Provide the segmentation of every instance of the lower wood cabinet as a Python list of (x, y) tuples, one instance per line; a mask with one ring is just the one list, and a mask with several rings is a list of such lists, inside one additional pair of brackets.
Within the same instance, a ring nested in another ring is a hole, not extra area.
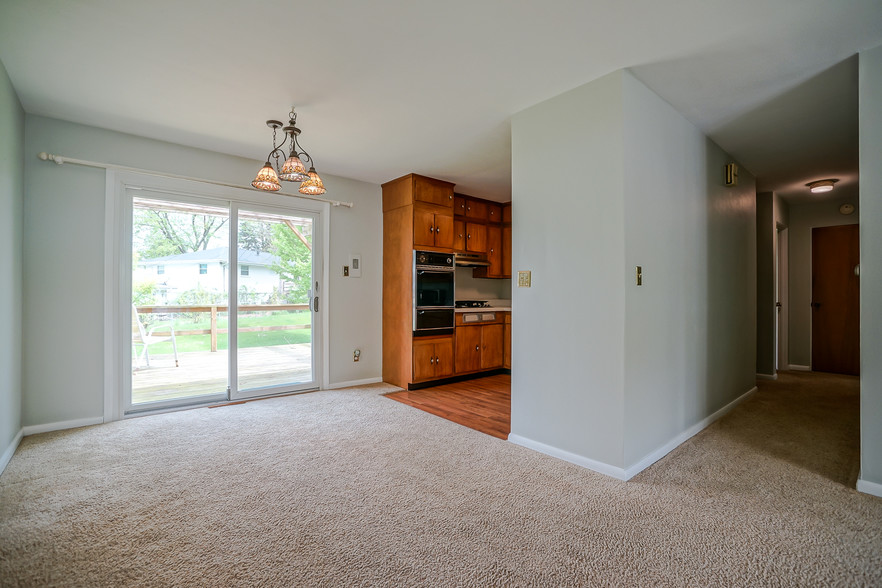
[(503, 366), (503, 336), (504, 326), (500, 323), (493, 324), (462, 326), (456, 328), (456, 370), (458, 374), (498, 368)]
[(504, 342), (503, 363), (503, 367), (507, 369), (511, 369), (511, 313), (506, 313), (504, 320)]
[(413, 380), (416, 382), (443, 378), (452, 376), (454, 372), (454, 360), (453, 337), (447, 336), (443, 337), (421, 337), (413, 339)]

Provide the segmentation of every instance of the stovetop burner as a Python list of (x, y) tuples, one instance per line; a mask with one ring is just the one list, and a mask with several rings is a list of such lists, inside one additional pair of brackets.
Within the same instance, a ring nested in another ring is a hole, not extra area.
[(455, 302), (456, 308), (482, 308), (490, 306), (488, 301), (471, 300), (459, 300)]

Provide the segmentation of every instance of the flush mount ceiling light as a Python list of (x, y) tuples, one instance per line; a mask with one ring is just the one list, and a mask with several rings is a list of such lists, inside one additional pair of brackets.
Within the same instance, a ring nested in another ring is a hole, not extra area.
[[(299, 188), (300, 193), (315, 196), (321, 195), (326, 192), (321, 179), (316, 172), (312, 159), (299, 144), (298, 138), (301, 131), (296, 125), (297, 116), (293, 105), (289, 114), (288, 125), (283, 125), (282, 121), (272, 120), (266, 121), (267, 126), (273, 129), (273, 148), (269, 154), (266, 162), (251, 185), (258, 189), (268, 191), (277, 191), (281, 189), (280, 180), (294, 182), (302, 182)], [(279, 168), (279, 160), (287, 155), (282, 148), (289, 142), (289, 151), (283, 164)], [(277, 143), (277, 132), (280, 128), (286, 136), (281, 143)], [(308, 173), (303, 163), (304, 159), (311, 164)], [(275, 160), (275, 167), (271, 164), (271, 160)]]
[(812, 193), (822, 193), (832, 191), (835, 183), (839, 181), (838, 179), (827, 179), (810, 182), (806, 185)]

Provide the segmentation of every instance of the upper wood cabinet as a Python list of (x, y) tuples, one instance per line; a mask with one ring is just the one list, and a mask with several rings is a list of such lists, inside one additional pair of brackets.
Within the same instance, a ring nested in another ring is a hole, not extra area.
[(414, 218), (413, 243), (415, 247), (429, 247), (449, 249), (453, 249), (454, 237), (453, 217), (447, 210), (440, 210), (433, 206), (425, 206), (418, 203), (414, 208)]
[(490, 204), (487, 207), (488, 211), (487, 214), (488, 222), (492, 224), (502, 222), (502, 213), (503, 209), (502, 205)]
[(408, 174), (382, 185), (383, 195), (383, 211), (387, 212), (393, 209), (421, 202), (447, 208), (453, 214), (454, 195), (453, 190), (455, 184), (415, 174)]
[[(453, 214), (454, 197), (453, 192), (454, 184), (414, 174), (410, 174), (382, 185), (384, 215), (400, 209), (408, 209), (412, 215), (412, 222), (402, 223), (398, 213), (395, 223), (384, 228), (384, 233), (400, 231), (406, 233), (412, 229), (412, 236), (409, 243), (410, 249), (419, 248), (439, 249), (452, 251), (454, 239)], [(391, 217), (385, 219), (387, 223)]]
[(470, 219), (481, 220), (485, 221), (488, 220), (488, 206), (485, 201), (474, 199), (466, 199), (466, 209), (465, 216)]
[(466, 239), (465, 244), (467, 252), (483, 253), (487, 253), (487, 225), (471, 222), (465, 222)]
[(431, 178), (420, 176), (414, 176), (413, 191), (414, 200), (446, 207), (452, 207), (454, 202), (454, 197), (453, 190), (454, 184)]

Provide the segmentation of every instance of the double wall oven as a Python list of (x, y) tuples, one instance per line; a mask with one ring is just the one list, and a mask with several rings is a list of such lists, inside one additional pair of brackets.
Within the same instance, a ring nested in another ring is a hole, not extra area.
[(454, 298), (455, 268), (454, 254), (415, 250), (413, 260), (413, 283), (414, 287), (413, 320), (413, 332), (415, 336), (430, 335), (452, 334), (455, 324), (455, 302)]

